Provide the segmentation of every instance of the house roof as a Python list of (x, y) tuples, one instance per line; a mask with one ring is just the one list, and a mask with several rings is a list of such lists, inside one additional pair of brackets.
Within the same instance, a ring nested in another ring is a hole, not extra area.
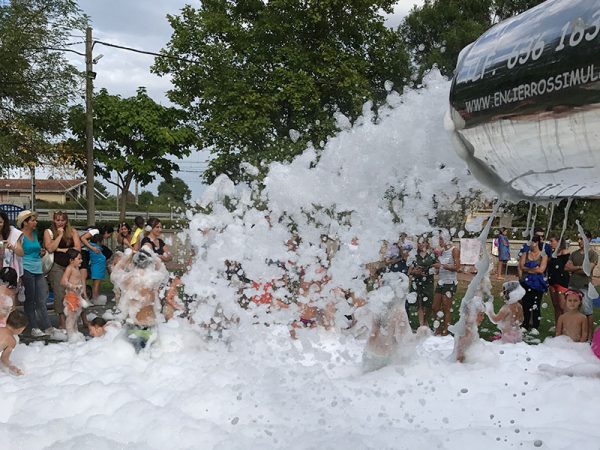
[[(35, 184), (36, 182), (35, 188), (36, 192), (57, 193), (65, 193), (87, 183), (85, 179), (72, 179), (68, 180), (50, 179), (36, 179)], [(0, 191), (19, 192), (31, 192), (31, 179), (0, 179)]]

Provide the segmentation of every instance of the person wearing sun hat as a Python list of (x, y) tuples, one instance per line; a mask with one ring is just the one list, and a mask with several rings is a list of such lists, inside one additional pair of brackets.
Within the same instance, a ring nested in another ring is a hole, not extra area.
[(63, 340), (63, 335), (51, 326), (46, 306), (46, 300), (48, 296), (48, 286), (42, 270), (42, 257), (45, 252), (39, 241), (37, 231), (37, 213), (29, 210), (24, 210), (19, 213), (16, 221), (17, 227), (22, 231), (21, 242), (24, 254), (22, 258), (23, 268), (23, 284), (25, 288), (25, 301), (24, 308), (31, 330), (31, 335), (35, 337), (49, 336), (54, 339)]

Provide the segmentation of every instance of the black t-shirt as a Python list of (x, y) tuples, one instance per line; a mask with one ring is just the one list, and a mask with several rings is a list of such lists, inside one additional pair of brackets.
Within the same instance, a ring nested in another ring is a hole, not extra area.
[(570, 257), (569, 253), (556, 256), (556, 258), (551, 258), (547, 264), (548, 282), (551, 285), (555, 285), (557, 284), (566, 288), (569, 286), (570, 275), (564, 268), (566, 264)]
[(141, 242), (140, 246), (143, 247), (146, 243), (150, 244), (154, 252), (158, 255), (163, 255), (164, 253), (165, 242), (161, 239), (159, 237), (158, 242), (159, 244), (157, 248), (156, 246), (152, 240), (148, 237), (144, 237)]
[[(54, 262), (59, 265), (63, 267), (67, 267), (69, 263), (69, 258), (65, 252), (61, 252), (55, 251), (54, 254)], [(64, 249), (73, 248), (73, 241), (66, 242), (63, 236), (58, 245), (57, 249)], [(54, 233), (51, 235), (55, 236)]]

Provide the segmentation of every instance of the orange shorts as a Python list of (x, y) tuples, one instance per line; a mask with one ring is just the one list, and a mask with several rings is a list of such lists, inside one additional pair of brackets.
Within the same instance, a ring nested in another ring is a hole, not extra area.
[(64, 299), (64, 305), (67, 310), (73, 312), (77, 310), (81, 307), (81, 303), (80, 298), (77, 294), (71, 291), (67, 291), (65, 294)]

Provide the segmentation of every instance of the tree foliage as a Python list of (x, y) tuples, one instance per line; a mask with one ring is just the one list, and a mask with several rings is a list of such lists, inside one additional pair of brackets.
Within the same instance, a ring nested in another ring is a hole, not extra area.
[(167, 199), (167, 203), (182, 205), (186, 204), (191, 198), (191, 191), (185, 181), (177, 177), (173, 177), (170, 182), (164, 181), (160, 183), (157, 190), (159, 197)]
[(455, 67), (459, 53), (464, 47), (473, 42), (494, 23), (524, 11), (544, 0), (426, 0), (422, 6), (414, 8), (401, 25), (399, 31), (405, 40), (412, 53), (420, 74), (436, 65), (443, 74), (451, 75)]
[(138, 202), (140, 206), (147, 206), (151, 205), (156, 202), (156, 198), (155, 196), (152, 192), (143, 190), (139, 195), (138, 198)]
[(339, 111), (353, 120), (360, 115), (365, 101), (374, 100), (376, 104), (383, 102), (387, 93), (383, 84), (388, 80), (400, 89), (410, 75), (408, 56), (399, 35), (385, 26), (381, 11), (390, 12), (395, 2), (391, 0), (313, 1), (283, 0), (206, 0), (196, 9), (186, 5), (179, 16), (168, 16), (173, 33), (164, 53), (174, 58), (157, 58), (153, 70), (160, 75), (170, 74), (175, 87), (169, 94), (170, 99), (187, 110), (196, 124), (204, 147), (209, 148), (214, 156), (205, 175), (208, 182), (222, 172), (237, 180), (243, 176), (240, 166), (242, 162), (250, 162), (259, 168), (263, 162), (288, 160), (303, 150), (310, 141), (317, 148), (336, 130), (334, 113)]
[[(584, 229), (591, 232), (594, 237), (600, 236), (600, 200), (596, 199), (575, 198), (572, 202), (568, 212), (564, 239), (570, 239), (575, 240), (578, 233), (577, 220)], [(534, 205), (532, 211), (532, 217), (535, 217), (535, 226), (539, 226), (545, 229), (550, 225), (548, 233), (561, 234), (567, 202), (568, 200), (564, 199), (555, 204), (552, 212), (552, 205)], [(525, 201), (506, 206), (506, 210), (513, 214), (513, 227), (525, 228), (528, 224), (527, 221), (529, 214), (530, 203)]]
[(11, 0), (0, 5), (0, 170), (16, 165), (34, 164), (41, 158), (50, 156), (56, 148), (50, 144), (51, 138), (64, 131), (66, 114), (69, 102), (73, 99), (77, 88), (78, 74), (75, 68), (69, 63), (60, 49), (68, 48), (69, 35), (75, 30), (83, 30), (87, 20), (78, 8), (76, 0)]
[[(94, 98), (94, 153), (96, 173), (100, 175), (108, 182), (118, 187), (121, 192), (128, 192), (133, 181), (137, 181), (144, 187), (159, 176), (170, 182), (172, 178), (172, 173), (180, 169), (173, 159), (188, 155), (196, 141), (195, 132), (185, 124), (183, 111), (159, 105), (147, 95), (145, 88), (139, 88), (135, 97), (123, 98), (117, 95), (111, 95), (103, 88)], [(77, 138), (69, 142), (83, 151), (85, 140), (85, 124), (83, 107), (75, 106), (70, 111), (69, 124), (72, 132)], [(124, 218), (126, 196), (124, 195), (119, 208)], [(113, 182), (111, 176), (115, 172), (118, 180)]]
[(492, 7), (493, 11), (494, 22), (502, 20), (521, 13), (535, 6), (544, 2), (546, 0), (494, 0)]

